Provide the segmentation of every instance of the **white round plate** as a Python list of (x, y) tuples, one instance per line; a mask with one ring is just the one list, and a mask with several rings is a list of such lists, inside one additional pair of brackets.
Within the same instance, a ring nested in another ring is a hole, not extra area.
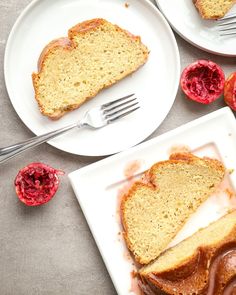
[[(98, 130), (85, 129), (73, 131), (48, 142), (53, 146), (64, 151), (80, 155), (95, 156), (107, 155), (119, 152), (137, 144), (150, 135), (161, 123), (168, 113), (174, 101), (179, 83), (180, 65), (179, 54), (175, 38), (167, 22), (157, 8), (147, 0), (128, 0), (128, 6), (125, 0), (34, 0), (23, 12), (16, 22), (11, 32), (7, 43), (5, 55), (5, 81), (12, 104), (19, 116), (28, 128), (38, 135), (42, 134), (75, 122), (90, 108), (134, 92), (139, 99), (141, 108), (132, 114), (108, 126)], [(37, 61), (40, 54), (45, 45), (57, 37), (66, 36), (69, 28), (82, 21), (93, 18), (103, 18), (128, 30), (132, 33), (141, 36), (143, 43), (147, 45), (150, 51), (150, 55), (146, 64), (133, 74), (107, 89), (102, 91), (94, 98), (75, 111), (69, 113), (57, 121), (52, 121), (40, 114), (34, 95), (31, 77), (32, 72), (37, 71)]]
[[(170, 0), (155, 0), (159, 8), (165, 16), (175, 31), (188, 42), (206, 51), (216, 54), (227, 56), (236, 56), (236, 40), (235, 36), (227, 37), (221, 37), (215, 20), (203, 20), (195, 7), (192, 0), (180, 0), (176, 1)], [(236, 6), (230, 10), (229, 14), (236, 12)]]

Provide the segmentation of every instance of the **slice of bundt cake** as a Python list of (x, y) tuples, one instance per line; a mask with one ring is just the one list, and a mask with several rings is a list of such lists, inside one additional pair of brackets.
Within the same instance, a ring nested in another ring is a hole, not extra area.
[(166, 294), (177, 295), (194, 295), (198, 294), (217, 295), (236, 295), (236, 211), (233, 211), (205, 228), (200, 230), (190, 237), (169, 249), (153, 262), (139, 270), (140, 280), (140, 286), (144, 294), (159, 294), (158, 291), (161, 290)]
[(224, 17), (225, 15), (232, 7), (236, 2), (235, 0), (193, 0), (194, 5), (195, 5), (199, 12), (203, 19), (218, 19)]
[(103, 19), (93, 19), (81, 23), (69, 30), (68, 37), (55, 40), (50, 43), (43, 51), (39, 59), (38, 68), (38, 73), (33, 73), (32, 77), (35, 91), (35, 96), (41, 112), (52, 119), (57, 119), (67, 112), (77, 108), (87, 100), (95, 96), (101, 90), (115, 83), (135, 71), (146, 62), (148, 55), (148, 49), (141, 41), (140, 37), (134, 35)]
[(139, 181), (133, 184), (127, 194), (123, 196), (121, 204), (121, 216), (124, 229), (124, 236), (128, 247), (133, 254), (137, 262), (142, 264), (146, 264), (158, 257), (168, 245), (190, 216), (199, 206), (203, 202), (213, 193), (218, 185), (222, 180), (224, 176), (225, 170), (223, 166), (219, 161), (211, 159), (202, 159), (191, 154), (173, 154), (169, 160), (157, 163), (150, 168), (145, 175), (145, 182)]

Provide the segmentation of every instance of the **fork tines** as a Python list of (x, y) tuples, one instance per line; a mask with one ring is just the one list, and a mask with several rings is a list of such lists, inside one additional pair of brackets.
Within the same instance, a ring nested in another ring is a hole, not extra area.
[(218, 20), (217, 21), (218, 24), (217, 24), (220, 34), (220, 36), (224, 36), (235, 35), (236, 33), (236, 14), (232, 14)]
[(221, 22), (227, 20), (228, 20), (236, 18), (236, 13), (232, 14), (231, 14), (217, 20), (217, 22)]
[(134, 94), (131, 94), (115, 100), (111, 102), (104, 104), (101, 108), (103, 112), (104, 117), (108, 122), (109, 123), (113, 122), (118, 119), (128, 115), (141, 107), (138, 105), (138, 101)]

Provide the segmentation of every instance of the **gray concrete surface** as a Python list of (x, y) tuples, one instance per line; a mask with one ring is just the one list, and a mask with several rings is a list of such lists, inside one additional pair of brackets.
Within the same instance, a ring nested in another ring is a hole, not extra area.
[[(28, 208), (20, 203), (16, 197), (14, 190), (13, 181), (18, 170), (29, 162), (41, 161), (62, 169), (67, 173), (98, 160), (100, 158), (92, 158), (69, 155), (45, 144), (22, 155), (0, 168), (0, 295), (94, 295), (112, 295), (116, 293), (81, 210), (77, 202), (67, 177), (63, 177), (60, 189), (55, 198), (45, 206), (37, 208)], [(0, 0), (0, 127), (0, 147), (8, 144), (28, 138), (33, 135), (24, 125), (15, 112), (10, 102), (4, 83), (3, 60), (6, 41), (11, 28), (17, 17), (30, 0)], [(209, 106), (198, 105), (185, 99), (183, 94), (179, 91), (172, 109), (160, 128), (150, 136), (154, 137), (221, 107), (225, 104), (220, 100)], [(201, 58), (209, 58), (220, 64), (227, 74), (236, 70), (235, 58), (226, 58), (212, 55), (193, 47), (176, 35), (180, 51), (182, 68), (194, 60)]]

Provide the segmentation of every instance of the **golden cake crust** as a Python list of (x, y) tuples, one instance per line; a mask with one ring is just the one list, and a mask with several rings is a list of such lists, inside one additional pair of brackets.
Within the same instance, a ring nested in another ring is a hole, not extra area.
[[(204, 243), (195, 249), (194, 253), (190, 256), (169, 268), (161, 271), (154, 271), (148, 272), (145, 268), (139, 270), (140, 278), (140, 286), (145, 295), (148, 294), (157, 294), (158, 290), (162, 290), (167, 294), (177, 295), (184, 294), (192, 295), (197, 294), (205, 295), (210, 294), (218, 295), (227, 294), (236, 294), (236, 211), (228, 214), (235, 219), (235, 224), (227, 235), (228, 236), (224, 236), (222, 231), (222, 239), (217, 242), (210, 245), (204, 245)], [(201, 231), (208, 229), (206, 228), (199, 231), (199, 239), (201, 235)], [(223, 293), (230, 289), (233, 293)], [(149, 293), (144, 291), (149, 289)], [(168, 253), (169, 249), (165, 252)], [(163, 253), (163, 259), (165, 254)]]
[[(39, 58), (38, 61), (38, 73), (33, 73), (32, 75), (33, 85), (35, 93), (35, 98), (38, 103), (39, 108), (42, 114), (46, 113), (45, 112), (44, 104), (42, 104), (40, 98), (39, 100), (40, 93), (39, 95), (39, 90), (37, 86), (37, 81), (39, 77), (40, 73), (43, 69), (45, 62), (45, 61), (55, 49), (59, 47), (69, 51), (72, 50), (75, 45), (72, 40), (66, 37), (64, 37), (53, 40), (47, 45), (45, 47), (41, 53)], [(52, 120), (56, 120), (58, 119), (66, 113), (66, 111), (59, 111), (58, 113), (54, 113), (54, 114), (51, 118)]]

